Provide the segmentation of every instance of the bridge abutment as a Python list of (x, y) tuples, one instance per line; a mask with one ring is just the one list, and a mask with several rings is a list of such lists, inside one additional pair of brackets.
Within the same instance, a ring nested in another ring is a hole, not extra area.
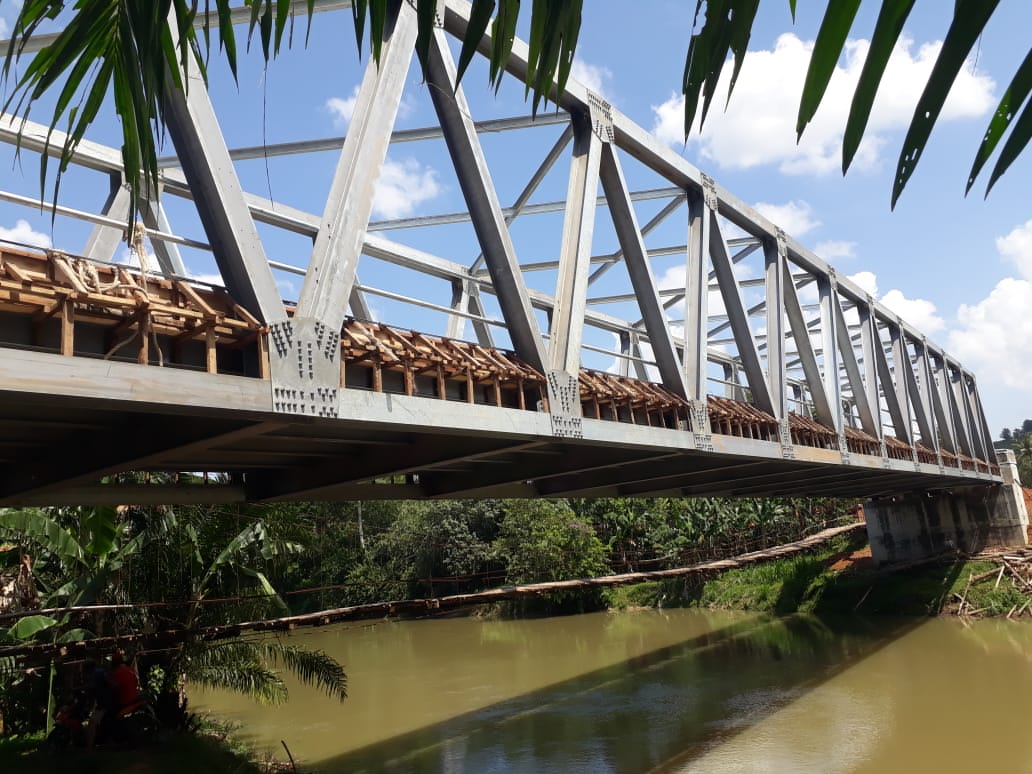
[(1029, 519), (1013, 453), (1008, 451), (999, 453), (1003, 483), (983, 486), (956, 487), (940, 492), (917, 492), (869, 501), (864, 504), (869, 539), (874, 560), (880, 564), (914, 561), (956, 549), (966, 552), (975, 552), (992, 545), (1018, 546), (1026, 544)]

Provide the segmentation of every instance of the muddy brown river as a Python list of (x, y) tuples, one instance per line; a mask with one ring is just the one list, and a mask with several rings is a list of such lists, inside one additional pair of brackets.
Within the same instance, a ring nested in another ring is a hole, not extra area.
[(283, 757), (282, 739), (305, 768), (321, 772), (908, 772), (1032, 772), (1032, 625), (1024, 623), (924, 619), (890, 622), (855, 618), (831, 621), (799, 617), (784, 619), (694, 610), (605, 613), (531, 620), (495, 621), (461, 618), (339, 626), (290, 635), (293, 640), (325, 649), (347, 667), (350, 697), (342, 704), (288, 679), (291, 699), (281, 707), (261, 707), (232, 694), (192, 690), (192, 705), (240, 723), (255, 745)]

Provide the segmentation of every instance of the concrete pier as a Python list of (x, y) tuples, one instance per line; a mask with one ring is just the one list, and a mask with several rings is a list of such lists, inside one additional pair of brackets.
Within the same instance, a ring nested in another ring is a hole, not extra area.
[(1026, 508), (1013, 451), (1000, 451), (998, 455), (1004, 483), (985, 486), (955, 487), (937, 492), (916, 492), (868, 501), (864, 505), (868, 532), (873, 558), (879, 564), (913, 561), (953, 550), (976, 552), (992, 545), (1023, 546), (1027, 544), (1028, 512)]

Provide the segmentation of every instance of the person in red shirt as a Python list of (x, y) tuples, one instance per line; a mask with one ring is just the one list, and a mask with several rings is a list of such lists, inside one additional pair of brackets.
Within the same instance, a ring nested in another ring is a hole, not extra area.
[(124, 662), (124, 654), (120, 651), (115, 651), (112, 655), (112, 669), (108, 678), (113, 694), (112, 706), (110, 710), (112, 715), (116, 715), (123, 710), (137, 703), (140, 699), (139, 682), (135, 671)]
[(91, 748), (97, 743), (103, 743), (109, 739), (121, 712), (140, 701), (139, 682), (135, 671), (125, 663), (124, 653), (116, 650), (111, 657), (111, 665), (109, 671), (98, 667), (91, 677), (91, 691), (95, 704), (93, 711), (90, 716), (85, 735), (86, 747)]

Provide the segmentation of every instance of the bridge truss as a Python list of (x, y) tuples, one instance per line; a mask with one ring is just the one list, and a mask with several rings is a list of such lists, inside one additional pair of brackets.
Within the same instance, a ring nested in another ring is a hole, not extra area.
[[(470, 6), (463, 0), (443, 1), (420, 94), (433, 108), (436, 126), (395, 128), (408, 93), (416, 30), (414, 9), (401, 3), (379, 63), (366, 66), (346, 136), (229, 148), (204, 82), (191, 75), (187, 92), (169, 95), (167, 118), (176, 156), (163, 160), (162, 198), (130, 202), (118, 149), (95, 142), (81, 142), (71, 163), (107, 196), (99, 212), (60, 204), (54, 217), (92, 224), (83, 249), (40, 253), (0, 245), (0, 399), (0, 503), (213, 501), (409, 497), (818, 494), (863, 496), (1001, 480), (973, 374), (854, 283), (572, 77), (553, 112), (535, 117), (476, 117), (456, 76), (453, 48), (464, 39)], [(450, 167), (463, 210), (376, 219), (378, 188), (392, 148), (426, 144)], [(248, 190), (240, 166), (255, 159), (294, 166), (338, 156), (321, 215)], [(131, 212), (138, 213), (160, 271), (140, 272), (113, 265)], [(56, 156), (63, 138), (40, 125), (0, 116), (0, 141)], [(189, 275), (186, 256), (210, 252), (228, 295)], [(523, 179), (492, 175), (500, 154), (527, 157)], [(177, 232), (172, 209), (192, 202), (196, 236)], [(517, 39), (507, 70), (518, 82), (526, 76), (527, 47)], [(38, 206), (38, 195), (0, 189), (0, 202)], [(127, 473), (211, 472), (222, 476), (126, 478)], [(292, 260), (271, 259), (268, 245), (291, 244)], [(349, 3), (316, 0), (316, 11), (338, 11)], [(290, 281), (302, 283), (294, 301), (281, 298)]]

